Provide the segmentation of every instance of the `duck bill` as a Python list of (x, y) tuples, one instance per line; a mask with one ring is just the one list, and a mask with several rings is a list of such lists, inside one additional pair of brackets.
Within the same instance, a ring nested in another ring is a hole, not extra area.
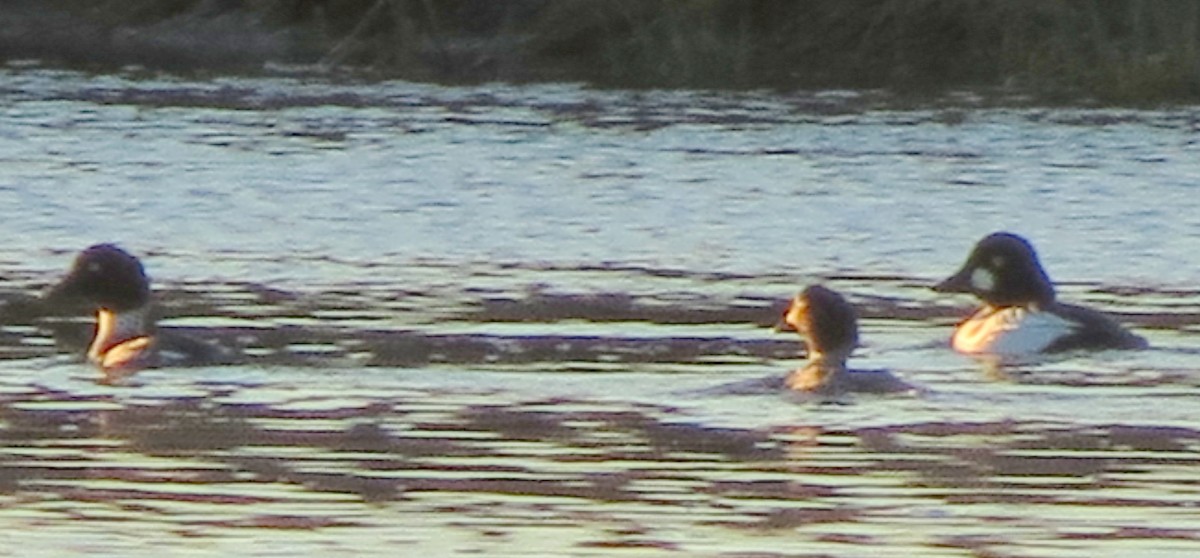
[(931, 288), (936, 292), (949, 293), (964, 293), (971, 292), (971, 283), (970, 272), (968, 268), (964, 268)]
[(776, 333), (791, 332), (795, 332), (798, 330), (796, 328), (786, 321), (786, 315), (780, 317), (773, 327), (773, 331)]
[(74, 275), (68, 275), (59, 282), (48, 289), (42, 296), (43, 300), (50, 303), (69, 303), (78, 300), (81, 296), (81, 281)]

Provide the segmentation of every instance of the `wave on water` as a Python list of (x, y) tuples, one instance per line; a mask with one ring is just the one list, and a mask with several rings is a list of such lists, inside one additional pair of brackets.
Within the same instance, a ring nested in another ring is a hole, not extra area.
[[(217, 283), (168, 286), (155, 292), (164, 328), (246, 352), (251, 363), (309, 366), (374, 366), (479, 365), (551, 369), (556, 363), (577, 366), (591, 363), (601, 369), (622, 364), (674, 363), (679, 364), (759, 362), (802, 358), (804, 350), (795, 335), (770, 333), (787, 303), (781, 277), (758, 278), (769, 290), (716, 292), (728, 284), (756, 282), (756, 278), (640, 268), (588, 267), (520, 269), (518, 275), (535, 275), (542, 281), (526, 289), (397, 285), (329, 285), (318, 290), (292, 291), (250, 283)], [(0, 292), (0, 359), (18, 359), (62, 353), (83, 354), (93, 328), (86, 308), (47, 308), (32, 285), (23, 291)], [(925, 282), (917, 278), (842, 276), (829, 281), (865, 285), (850, 288), (861, 319), (888, 323), (948, 326), (971, 310), (968, 301), (930, 303)], [(1161, 292), (1151, 289), (1129, 290), (1093, 287), (1095, 296), (1120, 296), (1128, 305), (1111, 312), (1134, 327), (1173, 331), (1185, 330), (1200, 319), (1175, 301), (1200, 298), (1200, 293)], [(556, 272), (566, 275), (585, 273), (624, 277), (631, 273), (654, 277), (664, 284), (640, 292), (584, 291), (545, 287)], [(1130, 295), (1146, 302), (1129, 305)], [(906, 292), (925, 298), (905, 299)]]

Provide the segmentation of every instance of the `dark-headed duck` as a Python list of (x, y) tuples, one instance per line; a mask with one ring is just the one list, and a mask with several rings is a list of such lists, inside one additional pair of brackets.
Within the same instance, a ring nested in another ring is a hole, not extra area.
[(48, 301), (84, 301), (96, 311), (96, 330), (87, 352), (87, 359), (111, 377), (119, 377), (141, 369), (165, 366), (192, 366), (230, 362), (231, 352), (209, 344), (178, 335), (168, 335), (157, 332), (151, 312), (151, 294), (149, 281), (139, 260), (114, 244), (97, 244), (86, 249), (77, 256), (69, 273), (45, 295)]
[(1007, 232), (996, 232), (978, 241), (961, 270), (932, 288), (939, 292), (964, 292), (973, 294), (983, 301), (983, 306), (958, 325), (952, 337), (952, 347), (961, 353), (1005, 359), (1019, 359), (1041, 354), (1083, 349), (1136, 349), (1148, 346), (1145, 339), (1129, 332), (1107, 316), (1088, 308), (1058, 302), (1053, 284), (1042, 267), (1032, 245), (1022, 237)]

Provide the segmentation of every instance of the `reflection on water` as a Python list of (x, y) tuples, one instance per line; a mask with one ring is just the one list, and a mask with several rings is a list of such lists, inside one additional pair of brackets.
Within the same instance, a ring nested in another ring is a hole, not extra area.
[(275, 404), (223, 402), (224, 386), (204, 397), (122, 402), (112, 396), (78, 397), (48, 391), (5, 398), (0, 480), (9, 528), (40, 528), (105, 545), (105, 532), (131, 524), (150, 525), (146, 546), (179, 536), (215, 544), (253, 531), (268, 540), (289, 538), (286, 532), (322, 533), (338, 547), (386, 553), (399, 524), (417, 523), (405, 537), (406, 548), (489, 552), (636, 548), (719, 554), (753, 551), (782, 556), (804, 551), (835, 552), (881, 544), (913, 556), (953, 548), (983, 555), (1021, 550), (1022, 555), (1089, 555), (1109, 541), (1130, 541), (1147, 551), (1184, 551), (1199, 538), (1194, 527), (1198, 430), (1180, 427), (1076, 425), (1035, 421), (919, 422), (874, 427), (834, 428), (800, 424), (751, 429), (710, 427), (671, 408), (562, 399), (518, 402), (495, 401), (487, 394), (411, 390), (404, 395), (309, 407), (302, 401)]
[[(211, 551), (234, 551), (249, 538), (303, 551), (325, 546), (351, 553), (385, 554), (401, 548), (442, 553), (606, 555), (618, 551), (699, 555), (869, 554), (881, 543), (910, 555), (938, 554), (1087, 556), (1128, 547), (1170, 553), (1200, 549), (1192, 516), (1200, 487), (1193, 477), (1200, 431), (1190, 426), (1198, 382), (1186, 367), (1200, 356), (1178, 348), (1070, 359), (1013, 370), (1000, 382), (946, 350), (944, 337), (961, 307), (911, 304), (925, 290), (915, 279), (843, 278), (864, 316), (863, 362), (885, 365), (930, 391), (915, 397), (802, 401), (773, 389), (724, 390), (738, 384), (774, 385), (803, 353), (795, 338), (769, 333), (783, 302), (749, 290), (727, 298), (702, 278), (643, 280), (644, 297), (564, 292), (555, 272), (540, 271), (538, 292), (442, 291), (442, 297), (425, 296), (409, 285), (410, 302), (402, 313), (349, 286), (299, 293), (231, 283), (160, 289), (164, 319), (196, 336), (244, 348), (250, 366), (146, 371), (117, 386), (96, 385), (97, 373), (64, 353), (82, 354), (89, 323), (42, 309), (27, 293), (10, 295), (20, 312), (7, 313), (4, 382), (0, 386), (0, 521), (17, 531), (38, 530), (120, 554), (202, 542)], [(1145, 292), (1144, 302), (1123, 318), (1169, 346), (1171, 308)], [(1148, 399), (1169, 406), (1147, 411)]]
[[(978, 110), (879, 110), (870, 95), (813, 95), (593, 92), (570, 86), (445, 88), (400, 83), (336, 85), (290, 80), (139, 80), (31, 70), (0, 70), (0, 202), (11, 209), (0, 225), (0, 382), (0, 555), (170, 554), (682, 556), (873, 556), (882, 547), (903, 556), (1187, 556), (1200, 552), (1196, 513), (1200, 344), (1195, 342), (1200, 277), (1190, 264), (1196, 227), (1194, 111)], [(1152, 341), (1148, 351), (1077, 355), (988, 374), (947, 349), (950, 330), (972, 301), (936, 295), (927, 288), (956, 267), (975, 239), (995, 229), (1016, 229), (1035, 241), (1064, 299), (1105, 310)], [(99, 241), (118, 241), (145, 259), (165, 326), (245, 351), (240, 366), (149, 371), (108, 386), (80, 358), (92, 324), (75, 310), (45, 307), (36, 296), (61, 275), (76, 250)], [(769, 388), (804, 356), (796, 337), (769, 331), (789, 296), (817, 280), (843, 292), (860, 311), (863, 342), (852, 363), (887, 370), (927, 390), (916, 396), (804, 400)]]

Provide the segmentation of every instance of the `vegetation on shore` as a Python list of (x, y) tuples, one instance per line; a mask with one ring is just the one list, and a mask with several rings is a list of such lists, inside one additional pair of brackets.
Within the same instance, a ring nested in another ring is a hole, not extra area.
[(170, 71), (260, 71), (266, 63), (302, 64), (421, 81), (451, 82), (580, 80), (599, 87), (742, 89), (884, 88), (901, 93), (933, 94), (963, 88), (1001, 88), (1048, 100), (1095, 99), (1113, 104), (1200, 100), (1200, 2), (1167, 0), (689, 0), (8, 0), (0, 8), (0, 57), (99, 67), (133, 65)]

